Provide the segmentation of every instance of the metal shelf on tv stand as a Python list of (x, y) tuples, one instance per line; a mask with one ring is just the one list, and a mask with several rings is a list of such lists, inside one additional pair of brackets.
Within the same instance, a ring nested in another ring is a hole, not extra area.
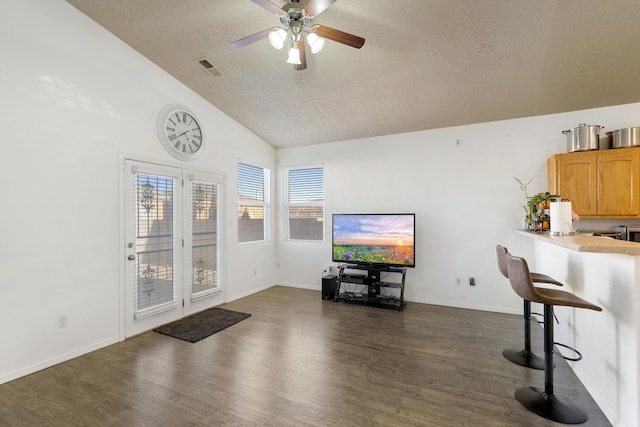
[[(399, 311), (403, 310), (406, 303), (404, 301), (404, 289), (406, 273), (406, 268), (402, 267), (396, 267), (376, 266), (353, 264), (343, 264), (338, 267), (337, 288), (335, 294), (335, 301), (340, 301), (380, 306), (398, 309)], [(381, 280), (381, 273), (392, 273), (396, 275), (396, 281)], [(359, 291), (347, 288), (349, 284), (359, 285)], [(388, 289), (396, 289), (400, 292), (393, 293), (389, 293)]]

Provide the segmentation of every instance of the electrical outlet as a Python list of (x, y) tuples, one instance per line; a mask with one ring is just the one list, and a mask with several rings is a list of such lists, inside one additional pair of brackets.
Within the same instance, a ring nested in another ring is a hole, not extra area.
[(469, 284), (470, 286), (474, 286), (476, 285), (475, 278), (471, 277), (470, 279), (469, 277)]
[(58, 316), (57, 321), (58, 319), (58, 328), (62, 328), (67, 326), (68, 324), (68, 319), (66, 314), (64, 315), (62, 315)]

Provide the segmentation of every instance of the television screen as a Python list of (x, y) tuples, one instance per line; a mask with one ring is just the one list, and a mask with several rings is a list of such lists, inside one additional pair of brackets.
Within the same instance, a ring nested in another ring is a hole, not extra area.
[(333, 214), (332, 237), (332, 258), (333, 262), (360, 264), (376, 266), (392, 266), (415, 267), (415, 246), (414, 242), (415, 230), (415, 214)]

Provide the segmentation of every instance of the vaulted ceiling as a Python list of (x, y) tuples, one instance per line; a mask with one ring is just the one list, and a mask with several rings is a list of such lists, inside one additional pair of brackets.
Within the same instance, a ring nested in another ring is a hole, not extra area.
[[(280, 24), (278, 17), (249, 0), (66, 0), (75, 7), (251, 131), (278, 148), (337, 141), (592, 108), (640, 101), (640, 1), (636, 0), (420, 0), (338, 0), (312, 21), (367, 39), (361, 50), (327, 40), (324, 50), (314, 56), (307, 51), (307, 70), (297, 72), (286, 61), (286, 50), (274, 50), (265, 39), (235, 50), (230, 42)], [(205, 56), (224, 75), (215, 78), (194, 61)], [(284, 6), (288, 0), (271, 0), (278, 6)], [(301, 7), (310, 1), (300, 0)]]

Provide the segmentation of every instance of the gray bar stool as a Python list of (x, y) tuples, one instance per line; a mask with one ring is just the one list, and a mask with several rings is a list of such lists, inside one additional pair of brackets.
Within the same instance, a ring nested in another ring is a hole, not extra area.
[(586, 422), (588, 418), (586, 412), (572, 402), (561, 399), (554, 395), (553, 384), (553, 357), (554, 335), (553, 309), (554, 305), (589, 309), (602, 312), (601, 308), (569, 292), (554, 289), (536, 288), (533, 284), (526, 260), (511, 255), (507, 255), (508, 276), (513, 290), (523, 299), (544, 304), (544, 344), (545, 366), (545, 384), (544, 389), (533, 387), (525, 387), (517, 389), (514, 397), (529, 410), (543, 417), (557, 422), (569, 424), (580, 424)]
[[(524, 323), (524, 349), (505, 349), (502, 354), (508, 360), (518, 365), (541, 370), (545, 368), (544, 358), (531, 351), (531, 301), (524, 299), (523, 302), (524, 307), (523, 311)], [(499, 270), (505, 278), (509, 279), (506, 258), (509, 253), (507, 248), (497, 244), (496, 249)], [(550, 276), (538, 273), (530, 273), (532, 282), (551, 284), (559, 286), (563, 286), (563, 284), (557, 281)]]

